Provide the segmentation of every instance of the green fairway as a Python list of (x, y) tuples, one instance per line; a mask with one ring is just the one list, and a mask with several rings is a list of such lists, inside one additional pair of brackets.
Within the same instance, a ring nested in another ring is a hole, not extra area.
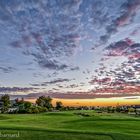
[[(0, 117), (0, 129), (1, 135), (0, 140), (23, 140), (27, 139), (32, 140), (51, 140), (49, 139), (56, 140), (140, 140), (140, 118), (126, 115), (124, 114), (120, 114), (96, 113), (93, 111), (68, 111), (66, 112), (54, 112), (39, 114), (1, 114)], [(2, 137), (2, 134), (16, 134), (19, 133), (18, 137), (13, 137), (13, 138), (9, 136), (5, 137)], [(88, 115), (82, 115), (78, 112), (86, 113)]]

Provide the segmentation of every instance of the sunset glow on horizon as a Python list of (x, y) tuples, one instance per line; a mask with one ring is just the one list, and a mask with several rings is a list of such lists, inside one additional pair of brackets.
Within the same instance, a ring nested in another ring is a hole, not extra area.
[[(126, 105), (130, 106), (128, 105), (139, 105), (140, 103), (140, 98), (138, 97), (133, 97), (129, 98), (111, 98), (107, 99), (109, 98), (105, 98), (89, 99), (66, 99), (52, 98), (53, 100), (52, 99), (52, 103), (55, 107), (55, 105), (57, 101), (61, 101), (62, 102), (64, 106), (70, 106), (74, 107), (75, 105), (75, 107), (82, 106), (117, 106), (121, 105), (120, 106)], [(27, 101), (34, 103), (36, 102), (36, 99), (24, 99)]]

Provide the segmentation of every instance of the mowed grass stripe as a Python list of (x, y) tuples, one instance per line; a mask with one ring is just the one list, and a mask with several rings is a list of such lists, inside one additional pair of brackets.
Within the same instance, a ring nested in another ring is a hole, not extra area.
[[(126, 114), (105, 114), (107, 113), (98, 114), (93, 111), (82, 111), (90, 114), (90, 116), (88, 117), (80, 116), (75, 114), (75, 111), (67, 111), (65, 112), (55, 112), (51, 113), (33, 114), (6, 114), (0, 115), (0, 127), (1, 131), (6, 131), (10, 132), (15, 131), (19, 131), (26, 137), (28, 133), (30, 138), (33, 135), (39, 135), (38, 140), (46, 139), (46, 138), (50, 137), (50, 138), (54, 137), (54, 140), (59, 140), (58, 138), (62, 138), (60, 140), (67, 140), (66, 137), (72, 136), (72, 140), (90, 140), (88, 139), (97, 140), (140, 140), (140, 136), (139, 132), (140, 128), (140, 118), (137, 118), (133, 116), (129, 116)], [(83, 139), (78, 138), (81, 136)], [(21, 138), (17, 140), (22, 140)]]
[(11, 138), (1, 138), (1, 140), (22, 140), (28, 138), (26, 139), (37, 140), (45, 140), (43, 139), (48, 140), (52, 139), (55, 140), (88, 140), (86, 139), (91, 140), (115, 140), (112, 137), (112, 136), (101, 134), (86, 133), (80, 132), (82, 133), (78, 132), (62, 131), (53, 130), (49, 131), (50, 130), (46, 131), (40, 131), (36, 130), (32, 131), (33, 130), (29, 130), (21, 129), (23, 130), (18, 129), (14, 131), (13, 129), (5, 130), (3, 129), (1, 132), (5, 134), (7, 133), (8, 134), (13, 133), (13, 135), (15, 131), (15, 133), (19, 132), (19, 137)]

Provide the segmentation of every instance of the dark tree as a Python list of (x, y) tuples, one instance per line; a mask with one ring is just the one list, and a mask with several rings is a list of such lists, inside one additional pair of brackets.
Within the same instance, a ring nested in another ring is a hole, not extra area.
[(10, 107), (10, 98), (8, 94), (6, 94), (0, 97), (2, 98), (0, 99), (3, 103), (2, 110), (3, 113), (7, 112), (9, 107)]
[(36, 104), (39, 106), (46, 107), (48, 109), (52, 108), (52, 98), (48, 96), (49, 97), (41, 96), (36, 100)]
[(19, 101), (19, 99), (17, 97), (15, 100), (15, 103), (18, 103)]
[(56, 104), (56, 109), (59, 110), (63, 108), (63, 105), (61, 101), (57, 101)]

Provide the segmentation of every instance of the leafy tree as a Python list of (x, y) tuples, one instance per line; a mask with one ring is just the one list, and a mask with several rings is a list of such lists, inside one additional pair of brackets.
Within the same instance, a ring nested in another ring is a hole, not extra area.
[(45, 106), (47, 109), (51, 109), (53, 107), (52, 104), (52, 99), (49, 95), (47, 98), (46, 96), (45, 102)]
[(10, 107), (10, 98), (8, 94), (4, 94), (6, 95), (1, 96), (1, 100), (3, 103), (2, 111), (3, 113), (7, 112), (9, 107)]
[(34, 106), (31, 107), (27, 109), (27, 113), (39, 113), (39, 111), (38, 107)]
[(39, 96), (41, 97), (37, 98), (36, 103), (38, 106), (45, 106), (45, 97), (43, 96)]
[(132, 107), (131, 107), (127, 110), (130, 112), (135, 112), (135, 109)]
[(61, 101), (57, 101), (56, 104), (56, 109), (59, 110), (63, 108), (63, 105)]
[(31, 107), (32, 106), (31, 102), (25, 101), (24, 100), (24, 105), (25, 109), (27, 109)]
[(45, 112), (49, 110), (45, 107), (37, 106), (37, 107), (40, 113), (41, 112)]
[(18, 97), (17, 99), (16, 97), (15, 102), (18, 103), (19, 101)]
[(21, 100), (17, 100), (15, 106), (18, 106), (19, 107), (19, 111), (17, 112), (22, 113), (28, 113), (29, 108), (32, 106), (31, 102), (25, 101), (22, 99)]
[(115, 108), (110, 106), (108, 107), (107, 108), (107, 112), (110, 113), (114, 113), (115, 112)]
[(121, 112), (121, 109), (118, 105), (116, 108), (116, 112)]
[(51, 109), (53, 107), (52, 104), (52, 98), (48, 96), (49, 97), (41, 96), (36, 100), (36, 104), (39, 106), (46, 107), (47, 109)]

